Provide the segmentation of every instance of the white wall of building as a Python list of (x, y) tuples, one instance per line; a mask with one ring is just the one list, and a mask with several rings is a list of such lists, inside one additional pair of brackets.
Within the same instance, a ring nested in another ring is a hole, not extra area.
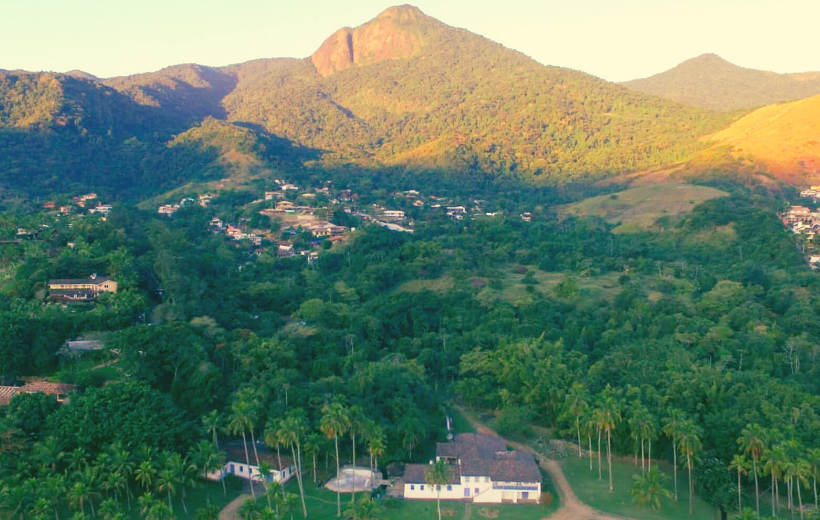
[[(222, 471), (211, 472), (206, 475), (209, 480), (220, 480), (226, 476), (232, 474), (240, 478), (247, 479), (261, 480), (261, 474), (258, 467), (253, 465), (249, 466), (244, 463), (233, 461), (229, 461), (225, 465)], [(294, 472), (294, 467), (290, 466), (281, 471), (273, 470), (270, 473), (272, 481), (284, 483), (290, 479)]]
[(460, 484), (455, 484), (448, 486), (441, 486), (440, 496), (437, 492), (434, 486), (427, 484), (409, 483), (405, 483), (404, 497), (407, 499), (416, 499), (435, 500), (438, 495), (441, 500), (459, 500), (464, 499), (463, 488)]

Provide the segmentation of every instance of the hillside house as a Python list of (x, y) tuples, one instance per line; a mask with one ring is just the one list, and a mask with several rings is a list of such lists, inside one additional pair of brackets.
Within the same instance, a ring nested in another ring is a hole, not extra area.
[(525, 222), (529, 222), (532, 220), (532, 216), (531, 213), (527, 212), (520, 214), (521, 219)]
[(108, 277), (92, 274), (88, 279), (59, 279), (49, 280), (50, 299), (56, 301), (74, 302), (91, 301), (96, 300), (101, 292), (116, 293), (118, 285), (116, 281)]
[[(247, 455), (243, 443), (231, 443), (226, 448), (226, 462), (222, 469), (206, 475), (208, 479), (218, 481), (230, 474), (243, 479), (261, 482), (263, 478), (259, 468), (259, 464), (264, 463), (270, 464), (272, 468), (265, 478), (268, 482), (286, 483), (293, 475), (295, 471), (295, 466), (291, 458), (284, 456), (279, 457), (275, 452), (271, 452), (268, 448), (257, 445), (255, 453), (252, 444), (248, 446)], [(256, 460), (256, 454), (258, 454), (258, 464)], [(247, 463), (250, 458), (250, 465)]]
[(74, 390), (77, 386), (70, 384), (41, 381), (36, 382), (29, 382), (21, 387), (7, 386), (0, 386), (0, 405), (9, 405), (11, 398), (17, 395), (40, 393), (48, 395), (55, 396), (58, 403), (63, 403)]
[(314, 237), (321, 238), (326, 237), (337, 236), (343, 234), (346, 228), (341, 226), (337, 226), (329, 223), (322, 223), (324, 224), (315, 225), (308, 228)]
[(106, 216), (109, 214), (112, 209), (112, 205), (103, 204), (99, 204), (95, 207), (89, 209), (89, 213), (98, 213), (103, 215)]
[(266, 191), (264, 195), (264, 200), (269, 201), (275, 199), (279, 199), (284, 198), (285, 194), (283, 192), (279, 191)]
[(163, 205), (158, 208), (158, 214), (163, 215), (170, 217), (179, 210), (179, 205)]
[(400, 210), (385, 210), (383, 213), (384, 218), (389, 219), (403, 219), (405, 216), (405, 212)]
[(277, 251), (277, 255), (280, 257), (290, 257), (295, 254), (294, 247), (289, 244), (279, 244)]
[(55, 209), (56, 207), (56, 202), (52, 201), (46, 201), (42, 206), (43, 209)]
[(295, 185), (291, 184), (281, 184), (281, 189), (283, 192), (288, 191), (298, 191), (299, 189), (300, 188)]
[(428, 465), (407, 463), (404, 478), (405, 483), (404, 494), (405, 499), (435, 500), (439, 495), (441, 499), (468, 501), (478, 503), (538, 503), (541, 495), (541, 474), (532, 454), (519, 451), (506, 451), (506, 444), (503, 438), (481, 434), (458, 434), (452, 442), (437, 444), (436, 461), (445, 461), (449, 471), (449, 483), (439, 489), (426, 483), (425, 475)]

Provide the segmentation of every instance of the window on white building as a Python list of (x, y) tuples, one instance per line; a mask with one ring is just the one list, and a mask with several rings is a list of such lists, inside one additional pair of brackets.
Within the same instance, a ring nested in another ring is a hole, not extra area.
[(484, 482), (487, 483), (490, 481), (490, 477), (484, 477)]
[(424, 485), (422, 485), (420, 486), (420, 490), (424, 491), (422, 490), (424, 490)]
[(414, 490), (415, 488), (414, 484), (413, 486), (412, 484), (410, 487), (411, 490)]
[(452, 487), (451, 485), (447, 485), (447, 491), (452, 491)]
[(470, 477), (466, 476), (468, 477), (465, 477), (465, 483), (469, 483), (470, 481)]

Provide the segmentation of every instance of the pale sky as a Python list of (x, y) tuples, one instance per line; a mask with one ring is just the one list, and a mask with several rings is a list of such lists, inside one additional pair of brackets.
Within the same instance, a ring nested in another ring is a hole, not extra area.
[[(660, 73), (691, 57), (710, 52), (745, 67), (783, 72), (820, 71), (820, 42), (817, 35), (817, 21), (820, 17), (820, 0), (415, 0), (414, 5), (448, 25), (465, 28), (528, 55), (541, 63), (578, 69), (615, 82)], [(47, 0), (0, 0), (0, 69), (48, 70), (62, 72), (77, 68), (104, 78), (153, 71), (182, 62), (218, 66), (260, 58), (309, 56), (339, 27), (361, 25), (397, 1), (381, 0)]]

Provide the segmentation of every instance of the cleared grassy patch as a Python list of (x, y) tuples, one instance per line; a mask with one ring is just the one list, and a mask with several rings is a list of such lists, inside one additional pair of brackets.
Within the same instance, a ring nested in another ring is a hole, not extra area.
[(417, 293), (426, 290), (433, 292), (444, 292), (452, 290), (456, 284), (450, 276), (444, 276), (440, 278), (429, 280), (420, 279), (408, 281), (400, 285), (397, 289), (398, 292)]
[(728, 193), (709, 187), (673, 182), (666, 182), (650, 185), (637, 187), (613, 194), (594, 197), (572, 204), (555, 208), (558, 212), (578, 216), (594, 216), (599, 217), (612, 224), (621, 224), (612, 231), (616, 233), (631, 233), (643, 231), (650, 228), (663, 216), (673, 216), (689, 212), (697, 205), (711, 199), (728, 195)]
[(581, 276), (576, 273), (550, 272), (544, 272), (539, 270), (531, 269), (531, 276), (539, 283), (535, 284), (525, 283), (525, 274), (516, 273), (512, 270), (508, 271), (502, 281), (502, 289), (499, 294), (505, 300), (511, 302), (519, 302), (531, 297), (528, 293), (527, 287), (533, 287), (533, 290), (548, 295), (554, 295), (557, 287), (568, 280), (573, 280), (578, 296), (594, 298), (614, 298), (622, 289), (618, 282), (619, 273), (611, 273), (595, 276)]
[[(685, 520), (714, 518), (714, 508), (696, 497), (694, 503), (694, 513), (690, 516), (688, 510), (688, 479), (685, 469), (678, 471), (678, 487), (679, 501), (663, 499), (661, 510), (653, 510), (648, 507), (641, 507), (634, 503), (629, 489), (633, 480), (633, 475), (640, 474), (640, 468), (628, 462), (612, 461), (614, 491), (610, 492), (606, 459), (602, 457), (603, 479), (598, 481), (597, 458), (593, 460), (593, 471), (590, 472), (588, 459), (577, 459), (577, 452), (575, 456), (569, 455), (560, 461), (566, 477), (579, 499), (589, 505), (604, 512), (642, 520)], [(668, 488), (672, 492), (673, 486), (671, 465), (660, 464), (661, 471), (669, 477)]]

